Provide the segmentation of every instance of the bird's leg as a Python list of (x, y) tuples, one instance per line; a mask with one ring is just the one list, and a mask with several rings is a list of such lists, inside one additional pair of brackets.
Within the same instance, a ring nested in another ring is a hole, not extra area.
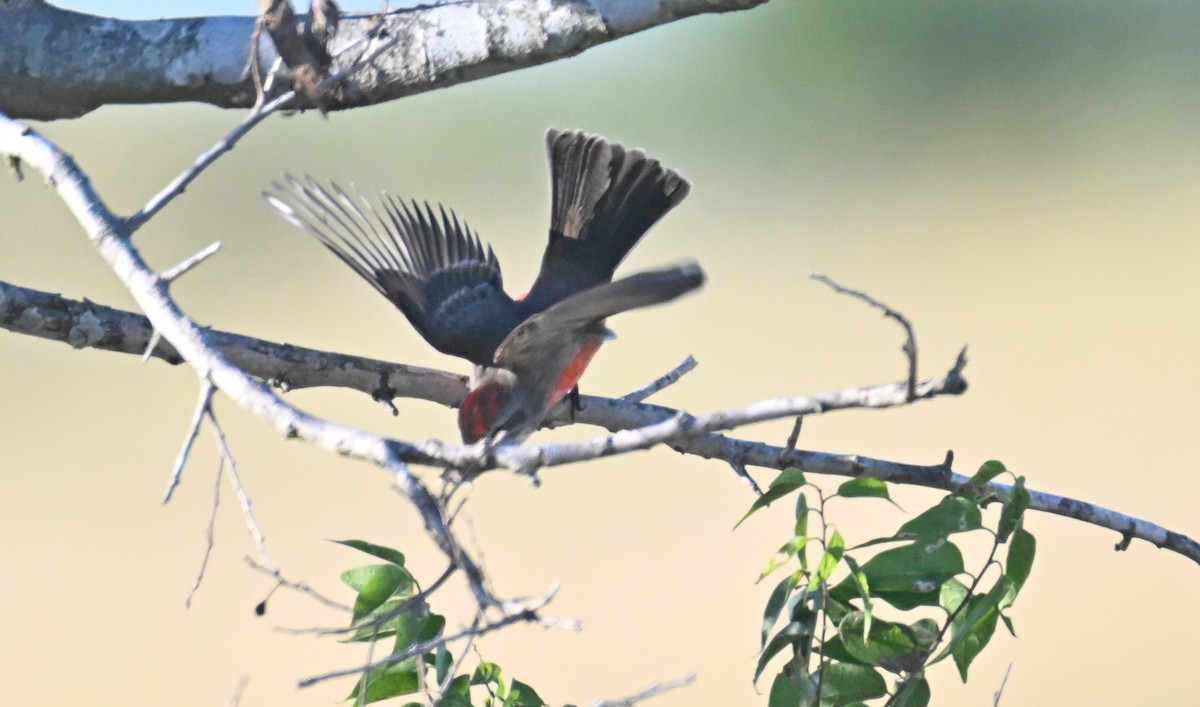
[(571, 389), (569, 395), (569, 401), (570, 419), (573, 424), (575, 421), (575, 415), (577, 411), (582, 411), (584, 408), (581, 399), (578, 384)]

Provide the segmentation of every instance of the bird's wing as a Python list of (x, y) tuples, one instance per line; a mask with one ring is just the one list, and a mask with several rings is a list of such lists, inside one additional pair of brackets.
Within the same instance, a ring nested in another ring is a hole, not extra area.
[(523, 309), (503, 291), (500, 267), (492, 250), (449, 210), (415, 202), (406, 203), (381, 191), (374, 200), (359, 190), (345, 190), (334, 183), (323, 184), (309, 177), (298, 179), (288, 175), (263, 195), (267, 202), (288, 221), (310, 234), (403, 312), (415, 328), (435, 349), (483, 365), (490, 363), (497, 344), (524, 318)]
[(650, 228), (688, 195), (690, 184), (676, 172), (666, 168), (640, 150), (628, 150), (599, 136), (577, 131), (562, 131), (551, 128), (547, 134), (547, 150), (550, 165), (552, 204), (549, 240), (538, 276), (526, 298), (533, 311), (539, 311), (573, 294), (610, 281), (617, 266)]
[(514, 329), (496, 350), (495, 360), (498, 366), (509, 367), (514, 357), (524, 360), (543, 346), (557, 346), (563, 339), (564, 333), (596, 325), (605, 319), (621, 312), (668, 302), (700, 287), (705, 282), (705, 275), (697, 263), (690, 262), (669, 268), (639, 273), (577, 293), (530, 317)]

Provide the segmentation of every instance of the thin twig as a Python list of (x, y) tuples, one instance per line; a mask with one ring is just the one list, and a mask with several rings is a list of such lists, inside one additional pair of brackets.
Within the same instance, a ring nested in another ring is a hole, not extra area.
[(206, 378), (202, 379), (201, 388), (196, 407), (186, 436), (180, 452), (176, 459), (162, 503), (165, 504), (169, 503), (175, 490), (180, 483), (183, 470), (205, 414), (209, 407), (216, 389), (213, 383)]
[(220, 454), (228, 466), (231, 483), (242, 510), (247, 529), (253, 541), (261, 563), (268, 568), (277, 567), (267, 552), (265, 544), (265, 535), (255, 517), (252, 508), (253, 502), (242, 483), (238, 473), (236, 461), (232, 454), (223, 430), (216, 417), (213, 406), (209, 405), (208, 414)]
[(298, 687), (305, 688), (332, 679), (383, 668), (425, 653), (468, 636), (482, 636), (516, 623), (538, 622), (537, 609), (528, 608), (520, 612), (509, 614), (501, 618), (483, 625), (467, 629), (451, 635), (416, 644), (399, 653), (394, 653), (380, 660), (352, 668), (334, 671), (304, 679), (298, 683)]
[(994, 694), (993, 707), (998, 707), (1004, 690), (1010, 675), (1013, 665), (1011, 661), (1007, 667), (1001, 683), (997, 690)]
[(695, 680), (695, 674), (689, 674), (675, 680), (654, 683), (645, 689), (630, 696), (613, 700), (599, 700), (593, 703), (591, 707), (632, 707), (638, 703), (672, 690), (692, 684)]
[(252, 569), (275, 579), (279, 585), (302, 593), (331, 608), (346, 612), (352, 612), (352, 607), (336, 601), (327, 597), (313, 588), (307, 582), (290, 580), (283, 577), (280, 570), (266, 567), (256, 562), (253, 558), (247, 556), (243, 559)]
[(193, 585), (185, 600), (185, 608), (190, 608), (192, 599), (202, 583), (211, 554), (215, 546), (215, 525), (220, 502), (220, 490), (223, 479), (224, 460), (218, 460), (218, 467), (214, 485), (213, 500), (209, 521), (206, 531), (206, 544), (202, 559), (201, 565)]
[(648, 385), (638, 390), (621, 397), (621, 402), (642, 402), (654, 394), (675, 383), (697, 366), (697, 361), (690, 354), (686, 359), (673, 369)]
[(192, 269), (217, 252), (221, 247), (222, 243), (217, 241), (185, 260), (175, 267), (159, 275), (163, 281), (167, 283), (171, 283)]
[(240, 678), (237, 686), (228, 704), (228, 707), (239, 707), (243, 693), (249, 682), (249, 677), (244, 675)]
[(829, 286), (836, 292), (857, 298), (882, 311), (886, 317), (892, 318), (902, 326), (906, 334), (906, 340), (902, 349), (906, 356), (908, 364), (907, 389), (907, 397), (909, 401), (916, 400), (917, 372), (917, 349), (913, 327), (908, 319), (904, 315), (862, 291), (844, 287), (823, 274), (813, 273), (810, 277)]
[(779, 458), (780, 466), (786, 466), (791, 464), (794, 457), (802, 427), (804, 416), (799, 414), (795, 419), (792, 430), (786, 440), (784, 449)]
[(423, 589), (383, 614), (375, 617), (371, 622), (341, 627), (296, 629), (278, 628), (277, 632), (296, 635), (334, 636), (360, 632), (365, 629), (381, 630), (384, 626), (408, 611), (413, 607), (424, 602), (442, 586), (454, 573), (458, 568), (451, 564), (429, 587)]
[(755, 494), (760, 497), (763, 495), (763, 491), (749, 473), (744, 462), (735, 459), (729, 462), (730, 466), (734, 469), (735, 473), (747, 483)]
[(438, 687), (438, 696), (431, 702), (430, 707), (437, 707), (441, 704), (442, 698), (446, 695), (446, 691), (469, 654), (474, 648), (478, 629), (484, 618), (483, 612), (476, 612), (471, 624), (471, 632), (468, 636), (464, 645), (457, 658)]
[(156, 195), (139, 211), (126, 219), (125, 224), (130, 233), (135, 232), (172, 200), (179, 195), (209, 166), (224, 153), (232, 150), (239, 140), (260, 122), (295, 98), (295, 93), (290, 91), (261, 106), (257, 106), (232, 130), (223, 138), (205, 152), (193, 163)]
[(148, 361), (156, 351), (158, 345), (162, 339), (161, 334), (157, 331), (153, 331), (142, 355), (141, 362), (144, 363)]

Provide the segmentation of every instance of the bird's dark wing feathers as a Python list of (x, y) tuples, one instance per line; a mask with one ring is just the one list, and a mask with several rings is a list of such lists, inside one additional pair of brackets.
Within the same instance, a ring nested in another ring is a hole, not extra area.
[(611, 280), (615, 269), (650, 228), (687, 196), (690, 184), (675, 171), (667, 169), (640, 150), (628, 150), (619, 144), (579, 131), (564, 132), (552, 128), (547, 134), (547, 147), (551, 176), (552, 211), (549, 241), (539, 274), (525, 301), (537, 312), (572, 294)]
[(310, 234), (402, 311), (419, 333), (438, 350), (486, 366), (499, 342), (525, 315), (524, 310), (503, 291), (500, 267), (493, 252), (451, 212), (439, 206), (437, 212), (428, 204), (406, 203), (381, 191), (374, 201), (357, 189), (348, 192), (334, 183), (323, 184), (309, 177), (299, 179), (286, 175), (283, 183), (273, 183), (274, 192), (264, 192), (265, 200), (288, 221)]

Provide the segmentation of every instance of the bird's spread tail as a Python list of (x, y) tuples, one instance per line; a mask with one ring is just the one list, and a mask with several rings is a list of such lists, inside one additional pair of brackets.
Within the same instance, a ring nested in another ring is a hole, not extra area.
[(551, 129), (546, 136), (551, 175), (552, 205), (550, 241), (545, 253), (539, 275), (527, 298), (539, 310), (573, 293), (610, 280), (616, 268), (648, 230), (687, 195), (691, 185), (676, 172), (666, 168), (640, 150), (629, 150), (598, 136), (576, 131), (567, 132)]

